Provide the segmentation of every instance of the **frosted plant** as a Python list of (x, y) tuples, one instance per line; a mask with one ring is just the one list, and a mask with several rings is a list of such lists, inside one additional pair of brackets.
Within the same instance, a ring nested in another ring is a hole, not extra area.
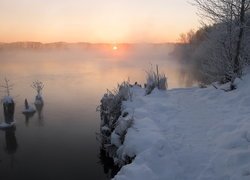
[(11, 82), (6, 78), (4, 79), (5, 83), (5, 84), (0, 86), (0, 87), (4, 89), (3, 91), (5, 94), (3, 99), (2, 100), (3, 103), (6, 104), (10, 104), (14, 103), (13, 99), (10, 94), (10, 91), (13, 90), (13, 84), (8, 83)]
[(44, 87), (44, 86), (43, 82), (36, 80), (38, 81), (34, 81), (31, 86), (31, 87), (37, 91), (37, 95), (40, 96), (41, 96), (41, 92)]
[(5, 85), (1, 85), (1, 86), (4, 90), (5, 94), (5, 96), (10, 96), (10, 92), (13, 88), (13, 84), (9, 84), (9, 81), (6, 77), (4, 80), (5, 81)]
[(132, 101), (132, 93), (130, 89), (130, 86), (129, 81), (126, 81), (118, 85), (117, 88), (112, 91), (108, 90), (106, 92), (101, 100), (101, 104), (99, 108), (101, 116), (101, 131), (100, 135), (103, 148), (109, 148), (108, 153), (113, 154), (112, 152), (116, 152), (116, 148), (112, 150), (111, 150), (113, 147), (110, 142), (111, 138), (111, 134), (115, 128), (116, 126), (117, 121), (119, 118), (122, 112), (121, 111), (122, 101), (126, 101), (128, 100)]
[(37, 94), (35, 100), (35, 105), (43, 105), (43, 99), (41, 95), (42, 90), (44, 87), (44, 86), (43, 82), (39, 81), (35, 81), (31, 86), (32, 88), (36, 90)]
[(122, 101), (131, 100), (132, 100), (132, 93), (130, 89), (130, 86), (128, 81), (127, 81), (120, 84), (118, 84), (117, 88), (112, 91), (108, 90), (106, 92), (101, 100), (101, 104), (100, 108), (101, 114), (105, 116), (110, 116), (107, 118), (102, 118), (106, 121), (102, 123), (104, 124), (108, 124), (108, 126), (112, 129), (114, 124), (120, 115), (121, 113), (121, 107)]
[(146, 72), (147, 76), (146, 91), (146, 95), (150, 94), (153, 90), (153, 89), (157, 87), (158, 89), (162, 90), (166, 90), (168, 85), (167, 84), (167, 79), (165, 75), (166, 74), (160, 74), (159, 72), (158, 65), (156, 65), (156, 69), (155, 72), (153, 68), (151, 64), (151, 68), (147, 71)]
[[(217, 79), (216, 76), (221, 74), (223, 71), (225, 75), (226, 82), (232, 82), (231, 89), (235, 89), (234, 81), (237, 77), (241, 77), (243, 73), (243, 69), (245, 66), (245, 62), (248, 57), (247, 53), (249, 50), (246, 51), (245, 47), (246, 39), (246, 32), (248, 31), (249, 27), (247, 23), (247, 18), (250, 8), (250, 0), (194, 0), (194, 5), (197, 6), (200, 15), (207, 21), (206, 24), (211, 24), (215, 27), (221, 26), (225, 26), (224, 30), (222, 31), (225, 37), (221, 36), (217, 33), (213, 34), (215, 39), (212, 43), (210, 47), (213, 51), (204, 54), (203, 56), (211, 56), (210, 54), (213, 54), (210, 59), (214, 61), (206, 65), (217, 64), (212, 66), (220, 71), (215, 71), (216, 75), (213, 77), (214, 72), (208, 74), (213, 78)], [(221, 59), (225, 59), (223, 63), (219, 63), (216, 61), (221, 61)], [(209, 71), (211, 67), (207, 67), (206, 70)], [(217, 44), (219, 40), (221, 43)], [(209, 62), (208, 60), (204, 62)], [(218, 67), (222, 66), (223, 68)]]

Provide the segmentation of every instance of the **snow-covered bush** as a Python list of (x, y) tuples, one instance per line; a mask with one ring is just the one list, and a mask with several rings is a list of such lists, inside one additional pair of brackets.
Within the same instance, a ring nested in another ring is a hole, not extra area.
[(105, 148), (108, 155), (108, 156), (113, 158), (116, 165), (120, 167), (131, 162), (131, 158), (133, 158), (134, 157), (129, 157), (126, 153), (122, 153), (119, 150), (123, 145), (128, 129), (131, 127), (134, 121), (133, 115), (127, 114), (127, 112), (123, 112), (123, 113), (118, 119), (115, 125), (115, 129), (111, 133), (109, 138), (110, 142), (106, 143), (104, 148)]
[(110, 137), (111, 133), (115, 128), (116, 123), (121, 114), (121, 109), (122, 101), (131, 100), (132, 100), (132, 94), (130, 90), (130, 85), (128, 81), (124, 81), (123, 83), (119, 84), (118, 84), (117, 88), (112, 91), (108, 90), (106, 92), (101, 100), (100, 110), (101, 120), (101, 132), (102, 140), (101, 140), (103, 144), (110, 144)]
[(101, 118), (102, 120), (101, 125), (102, 127), (106, 125), (106, 126), (112, 130), (114, 129), (114, 124), (121, 114), (121, 107), (122, 101), (131, 100), (132, 100), (132, 94), (130, 90), (130, 86), (129, 82), (124, 81), (122, 84), (118, 84), (117, 88), (114, 90), (113, 91), (107, 90), (107, 92), (106, 92), (101, 100), (100, 110), (101, 114)]
[(147, 76), (146, 91), (146, 95), (150, 94), (153, 90), (153, 89), (157, 87), (158, 89), (162, 90), (166, 90), (168, 86), (167, 82), (167, 78), (166, 78), (165, 74), (160, 74), (159, 72), (158, 65), (156, 65), (156, 69), (155, 71), (151, 65), (151, 68), (147, 71), (146, 72)]
[(32, 83), (31, 87), (36, 90), (37, 94), (35, 100), (35, 105), (43, 105), (43, 99), (41, 95), (42, 90), (44, 87), (44, 86), (43, 82), (39, 81), (36, 81)]
[[(112, 91), (108, 90), (106, 92), (101, 100), (101, 104), (99, 108), (100, 113), (101, 117), (101, 124), (99, 137), (101, 142), (102, 147), (105, 151), (107, 155), (108, 156), (114, 158), (112, 159), (117, 159), (117, 150), (121, 144), (123, 144), (124, 139), (128, 128), (131, 126), (133, 118), (126, 112), (122, 112), (122, 102), (125, 101), (132, 101), (132, 97), (131, 86), (128, 81), (124, 81), (123, 83), (119, 84), (118, 85), (116, 89)], [(124, 164), (123, 160), (118, 162), (123, 162)], [(117, 164), (121, 165), (121, 163)]]

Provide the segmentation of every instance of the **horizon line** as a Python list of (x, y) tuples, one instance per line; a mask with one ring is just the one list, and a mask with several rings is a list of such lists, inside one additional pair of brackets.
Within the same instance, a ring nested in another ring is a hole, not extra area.
[(75, 42), (59, 41), (44, 42), (38, 41), (16, 41), (6, 42), (0, 41), (0, 44), (4, 44), (19, 43), (33, 43), (50, 44), (57, 43), (74, 44), (84, 43), (87, 44), (115, 44), (113, 45), (118, 44), (175, 44), (182, 43), (178, 41), (168, 42), (118, 42), (120, 43), (115, 42), (111, 43), (113, 42), (91, 42), (83, 41)]

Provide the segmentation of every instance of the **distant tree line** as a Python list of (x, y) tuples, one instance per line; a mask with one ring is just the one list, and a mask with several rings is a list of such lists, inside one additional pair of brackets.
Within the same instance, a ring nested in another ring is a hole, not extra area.
[(250, 0), (194, 0), (194, 5), (198, 7), (199, 13), (203, 20), (203, 26), (196, 31), (191, 30), (185, 34), (180, 34), (180, 39), (181, 43), (176, 46), (174, 53), (180, 61), (189, 67), (189, 71), (196, 80), (202, 84), (209, 84), (216, 81), (222, 83), (231, 82), (231, 89), (235, 88), (234, 83), (234, 79), (242, 77), (244, 70), (250, 63)]

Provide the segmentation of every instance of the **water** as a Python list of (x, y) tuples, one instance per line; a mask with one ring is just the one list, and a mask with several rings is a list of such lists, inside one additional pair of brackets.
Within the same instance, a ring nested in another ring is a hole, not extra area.
[[(16, 129), (12, 129), (7, 131), (0, 131), (0, 180), (27, 179), (43, 180), (94, 179), (101, 180), (110, 178), (112, 163), (101, 154), (95, 133), (99, 131), (99, 115), (96, 109), (103, 94), (107, 88), (111, 89), (116, 86), (117, 82), (125, 80), (129, 77), (131, 82), (137, 81), (140, 83), (144, 82), (145, 71), (151, 62), (159, 64), (161, 70), (165, 71), (172, 80), (169, 80), (170, 87), (179, 87), (184, 85), (178, 81), (179, 74), (177, 65), (171, 61), (167, 60), (168, 52), (162, 51), (160, 56), (154, 51), (142, 56), (141, 52), (135, 52), (131, 50), (123, 53), (114, 52), (106, 53), (91, 53), (76, 50), (70, 51), (55, 50), (47, 51), (14, 51), (0, 52), (0, 83), (6, 76), (14, 85), (13, 90), (11, 92), (16, 104), (15, 116), (16, 124)], [(39, 112), (37, 112), (31, 117), (25, 117), (21, 112), (24, 108), (24, 99), (27, 98), (28, 102), (33, 105), (36, 93), (30, 86), (34, 80), (39, 80), (43, 82), (45, 86), (42, 94), (45, 102), (43, 109)], [(0, 122), (3, 121), (2, 107), (0, 107)], [(1, 96), (5, 95), (2, 91)]]

